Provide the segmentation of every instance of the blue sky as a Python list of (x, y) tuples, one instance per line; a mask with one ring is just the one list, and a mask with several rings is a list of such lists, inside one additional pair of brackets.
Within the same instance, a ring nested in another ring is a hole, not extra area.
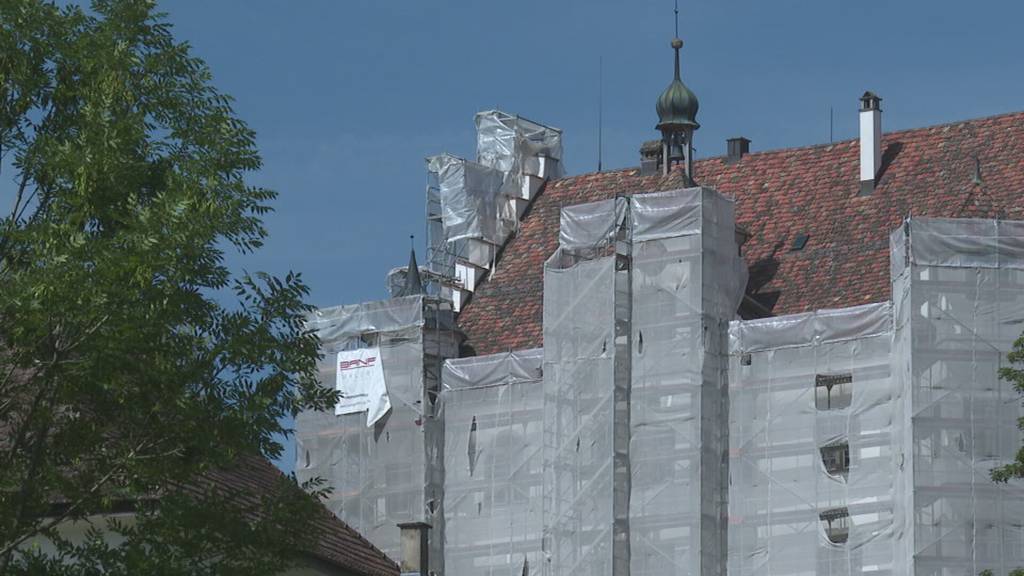
[[(323, 306), (382, 298), (386, 271), (406, 262), (411, 233), (422, 256), (425, 172), (422, 158), (443, 151), (474, 156), (473, 113), (496, 107), (563, 128), (568, 174), (595, 171), (597, 161), (598, 62), (603, 60), (604, 168), (637, 166), (640, 143), (656, 136), (654, 101), (672, 77), (672, 1), (559, 0), (510, 2), (454, 1), (219, 0), (215, 2), (162, 2), (179, 38), (187, 39), (212, 68), (217, 86), (237, 98), (236, 112), (256, 130), (266, 166), (252, 181), (279, 191), (276, 212), (268, 218), (269, 240), (260, 254), (232, 260), (232, 266), (281, 274), (299, 270), (312, 289), (313, 303)], [(856, 136), (858, 95), (869, 89), (883, 97), (883, 130), (909, 128), (1024, 109), (1024, 66), (1020, 61), (1019, 23), (1024, 20), (1024, 4), (1014, 2), (775, 0), (683, 1), (680, 7), (683, 79), (701, 100), (696, 146), (698, 157), (721, 155), (728, 137), (748, 136), (755, 151), (828, 142), (830, 106), (834, 109), (835, 140)], [(278, 465), (291, 470), (291, 449)]]
[[(268, 220), (271, 238), (262, 252), (237, 264), (281, 274), (290, 269), (302, 272), (318, 306), (382, 298), (386, 270), (406, 262), (410, 233), (423, 243), (424, 156), (443, 151), (471, 157), (474, 151), (473, 113), (494, 106), (563, 128), (569, 174), (593, 171), (596, 166), (598, 60), (604, 59), (604, 167), (636, 166), (640, 142), (655, 137), (654, 100), (671, 78), (672, 1), (492, 1), (433, 2), (421, 0), (361, 1), (182, 0), (162, 3), (177, 31), (212, 68), (218, 87), (237, 98), (237, 111), (257, 132), (266, 167), (253, 181), (279, 191), (276, 212)], [(1024, 20), (1024, 3), (1006, 2), (905, 1), (901, 2), (684, 0), (679, 8), (684, 80), (700, 98), (697, 156), (722, 155), (727, 137), (742, 135), (752, 139), (754, 151), (827, 142), (829, 106), (834, 108), (835, 139), (855, 137), (857, 97), (868, 88), (883, 96), (883, 130), (902, 129), (1024, 109), (1024, 66), (1020, 62), (1019, 23)]]

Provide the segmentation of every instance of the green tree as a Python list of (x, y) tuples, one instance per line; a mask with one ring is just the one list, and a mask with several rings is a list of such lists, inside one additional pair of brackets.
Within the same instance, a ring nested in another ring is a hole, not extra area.
[[(1019, 394), (1024, 395), (1024, 334), (1015, 341), (1012, 349), (1008, 354), (1008, 359), (1010, 366), (1000, 368), (999, 375), (1001, 379), (1010, 383)], [(993, 480), (1004, 483), (1015, 478), (1024, 478), (1024, 445), (1017, 452), (1014, 461), (992, 471)], [(1018, 420), (1018, 428), (1024, 432), (1024, 417)], [(1024, 576), (1023, 570), (1020, 576)]]
[[(14, 205), (0, 217), (0, 573), (223, 574), (273, 573), (300, 542), (316, 502), (287, 481), (252, 499), (198, 480), (251, 455), (277, 457), (283, 418), (304, 409), (326, 409), (334, 396), (316, 385), (317, 338), (304, 329), (307, 290), (298, 276), (232, 275), (224, 264), (224, 250), (254, 251), (266, 236), (261, 220), (276, 193), (246, 184), (245, 177), (262, 166), (252, 131), (234, 115), (230, 99), (213, 88), (208, 67), (172, 36), (167, 20), (147, 0), (95, 0), (88, 9), (38, 0), (0, 1), (0, 196)], [(101, 521), (83, 542), (67, 539), (62, 526), (123, 508), (127, 503), (136, 514), (131, 522)], [(49, 540), (57, 554), (43, 555), (37, 544)], [(119, 544), (101, 538), (101, 532), (118, 535)]]
[[(1010, 366), (1000, 368), (999, 377), (1003, 380), (1011, 383), (1018, 393), (1024, 395), (1024, 334), (1015, 341), (1012, 349), (1008, 354), (1008, 359)], [(991, 476), (994, 481), (1004, 483), (1015, 478), (1024, 478), (1024, 445), (1017, 451), (1014, 461), (993, 470)], [(1017, 568), (1010, 571), (1008, 576), (1024, 576), (1024, 568)], [(991, 570), (981, 571), (980, 576), (995, 576)], [(1024, 417), (1018, 420), (1018, 428), (1024, 432)]]

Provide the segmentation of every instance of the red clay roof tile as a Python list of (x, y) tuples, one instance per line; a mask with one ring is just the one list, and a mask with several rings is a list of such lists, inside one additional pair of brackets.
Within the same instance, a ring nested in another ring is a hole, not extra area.
[[(747, 154), (739, 162), (727, 164), (721, 156), (695, 162), (696, 181), (735, 198), (737, 221), (751, 236), (742, 249), (751, 272), (747, 292), (755, 301), (777, 315), (889, 300), (888, 235), (906, 216), (1024, 218), (1024, 116), (1023, 112), (885, 134), (882, 139), (883, 161), (875, 192), (867, 196), (859, 196), (859, 145), (857, 140)], [(506, 243), (492, 276), (479, 287), (459, 317), (468, 353), (483, 354), (542, 346), (543, 261), (557, 248), (560, 208), (622, 195), (679, 188), (681, 175), (640, 177), (636, 168), (574, 176), (547, 183), (524, 216), (518, 233)], [(797, 233), (810, 235), (805, 249), (793, 252), (789, 250)], [(975, 183), (976, 159), (980, 166), (981, 185)]]

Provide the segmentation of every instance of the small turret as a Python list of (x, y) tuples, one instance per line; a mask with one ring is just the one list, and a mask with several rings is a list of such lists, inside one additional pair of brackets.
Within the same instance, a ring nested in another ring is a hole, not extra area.
[(656, 106), (659, 121), (656, 127), (662, 134), (662, 164), (663, 174), (667, 175), (673, 162), (683, 162), (688, 185), (693, 183), (692, 139), (694, 130), (700, 127), (696, 120), (699, 104), (697, 97), (681, 80), (679, 52), (683, 45), (683, 40), (676, 38), (670, 43), (675, 52), (675, 60), (674, 79), (658, 98)]

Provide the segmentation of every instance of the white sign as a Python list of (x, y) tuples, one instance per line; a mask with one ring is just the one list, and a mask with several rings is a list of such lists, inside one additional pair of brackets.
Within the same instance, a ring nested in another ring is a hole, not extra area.
[(385, 383), (379, 348), (367, 348), (355, 350), (338, 352), (336, 366), (337, 371), (336, 388), (342, 394), (335, 410), (336, 415), (367, 412), (367, 427), (371, 426), (388, 412), (391, 406)]

